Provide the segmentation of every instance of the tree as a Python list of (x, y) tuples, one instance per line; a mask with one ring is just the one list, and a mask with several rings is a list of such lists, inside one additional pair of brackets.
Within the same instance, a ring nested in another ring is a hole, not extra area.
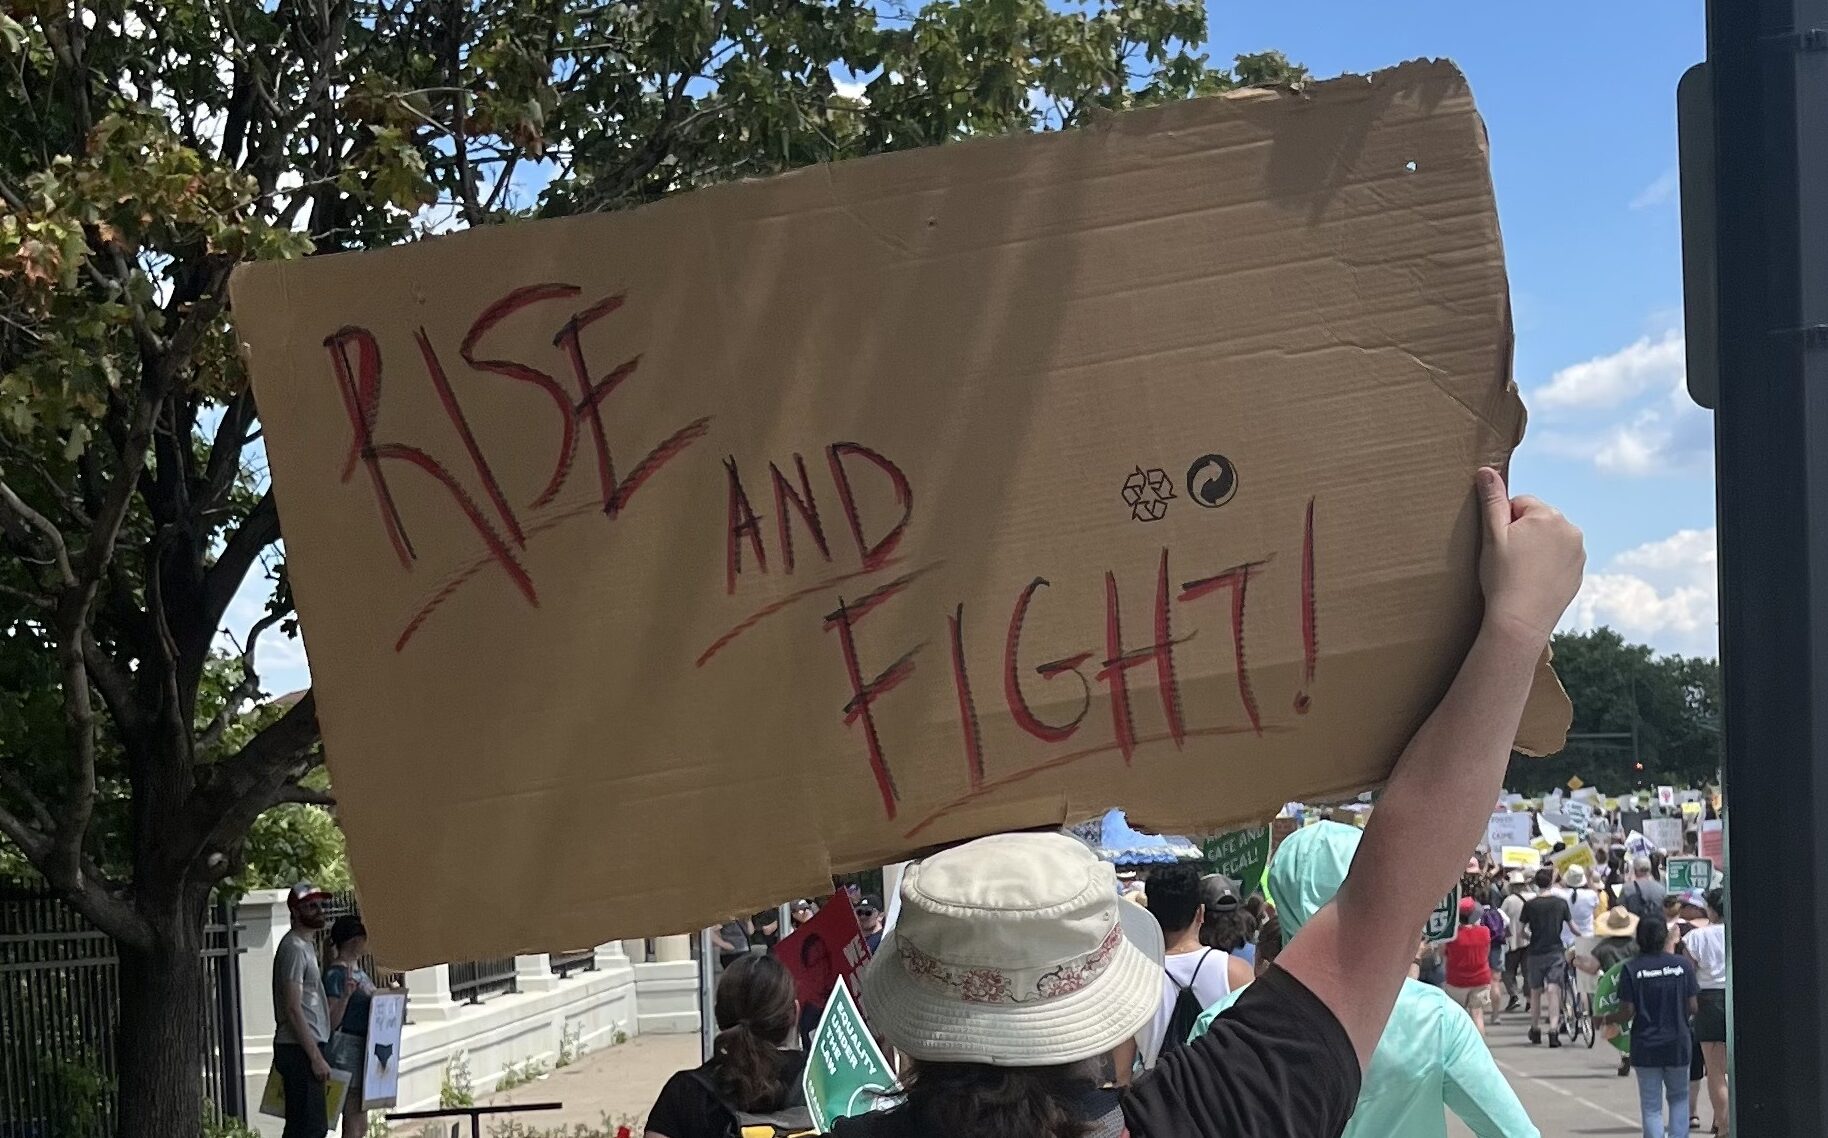
[(1561, 633), (1554, 638), (1555, 666), (1574, 705), (1574, 722), (1566, 750), (1547, 760), (1514, 755), (1505, 785), (1526, 794), (1564, 785), (1573, 775), (1612, 794), (1660, 784), (1691, 785), (1714, 780), (1720, 765), (1720, 670), (1716, 659), (1656, 655), (1649, 646), (1627, 643), (1616, 631), (1603, 627), (1586, 633)]
[[(1102, 111), (1303, 76), (1278, 55), (1239, 57), (1234, 71), (1208, 68), (1199, 0), (962, 0), (918, 9), (849, 0), (114, 0), (79, 5), (12, 0), (0, 5), (0, 419), (0, 838), (121, 946), (120, 1092), (124, 1134), (197, 1134), (201, 924), (209, 894), (246, 871), (251, 827), (279, 804), (325, 801), (313, 699), (263, 705), (255, 651), (262, 635), (293, 633), (277, 511), (263, 475), (258, 416), (227, 322), (224, 283), (237, 262), (384, 246), (455, 227), (633, 205), (721, 180), (988, 133), (1069, 128)], [(258, 567), (270, 578), (270, 602), (235, 654), (218, 652), (227, 609)]]

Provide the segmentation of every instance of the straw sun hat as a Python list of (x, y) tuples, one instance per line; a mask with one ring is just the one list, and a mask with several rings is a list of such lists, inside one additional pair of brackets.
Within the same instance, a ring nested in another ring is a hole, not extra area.
[(1162, 935), (1149, 911), (1120, 902), (1114, 870), (1082, 843), (1067, 835), (1027, 833), (984, 838), (934, 855), (904, 872), (898, 921), (863, 974), (863, 1001), (874, 1026), (902, 1051), (918, 1060), (1028, 1067), (1072, 1063), (1102, 1054), (1133, 1037), (1154, 1017), (1162, 999)]

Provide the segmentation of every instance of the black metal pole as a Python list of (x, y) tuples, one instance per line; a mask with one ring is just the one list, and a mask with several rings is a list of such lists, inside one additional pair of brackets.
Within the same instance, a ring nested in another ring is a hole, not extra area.
[[(1728, 859), (1733, 1132), (1743, 1138), (1828, 1135), (1828, 578), (1828, 0), (1710, 0), (1708, 39), (1712, 89), (1719, 380), (1716, 425)], [(1690, 300), (1709, 282), (1688, 280)]]

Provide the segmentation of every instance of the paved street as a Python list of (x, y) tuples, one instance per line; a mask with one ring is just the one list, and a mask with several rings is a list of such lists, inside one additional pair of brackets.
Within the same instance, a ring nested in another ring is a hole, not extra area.
[[(1584, 1045), (1551, 1050), (1527, 1045), (1527, 1015), (1511, 1014), (1487, 1036), (1497, 1062), (1545, 1138), (1593, 1135), (1640, 1135), (1635, 1079), (1616, 1076), (1618, 1052), (1603, 1041), (1590, 1051)], [(1450, 1115), (1449, 1134), (1454, 1138), (1469, 1138), (1472, 1132)], [(1704, 1129), (1708, 1120), (1703, 1109)]]

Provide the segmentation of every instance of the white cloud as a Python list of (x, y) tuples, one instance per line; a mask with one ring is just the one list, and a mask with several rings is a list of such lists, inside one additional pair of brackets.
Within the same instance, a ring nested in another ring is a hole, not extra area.
[(1630, 210), (1641, 210), (1664, 204), (1674, 199), (1679, 189), (1679, 173), (1677, 168), (1671, 167), (1660, 175), (1640, 192), (1630, 203)]
[(1616, 407), (1654, 388), (1672, 385), (1681, 387), (1685, 374), (1685, 342), (1681, 331), (1670, 330), (1656, 340), (1647, 335), (1616, 352), (1587, 360), (1556, 371), (1548, 383), (1532, 392), (1532, 401), (1544, 409), (1604, 409)]
[(1613, 556), (1602, 571), (1590, 572), (1561, 627), (1580, 632), (1603, 624), (1613, 627), (1628, 639), (1649, 643), (1661, 651), (1695, 655), (1716, 655), (1718, 604), (1716, 533), (1712, 527), (1704, 530), (1685, 529), (1659, 541), (1647, 543)]

